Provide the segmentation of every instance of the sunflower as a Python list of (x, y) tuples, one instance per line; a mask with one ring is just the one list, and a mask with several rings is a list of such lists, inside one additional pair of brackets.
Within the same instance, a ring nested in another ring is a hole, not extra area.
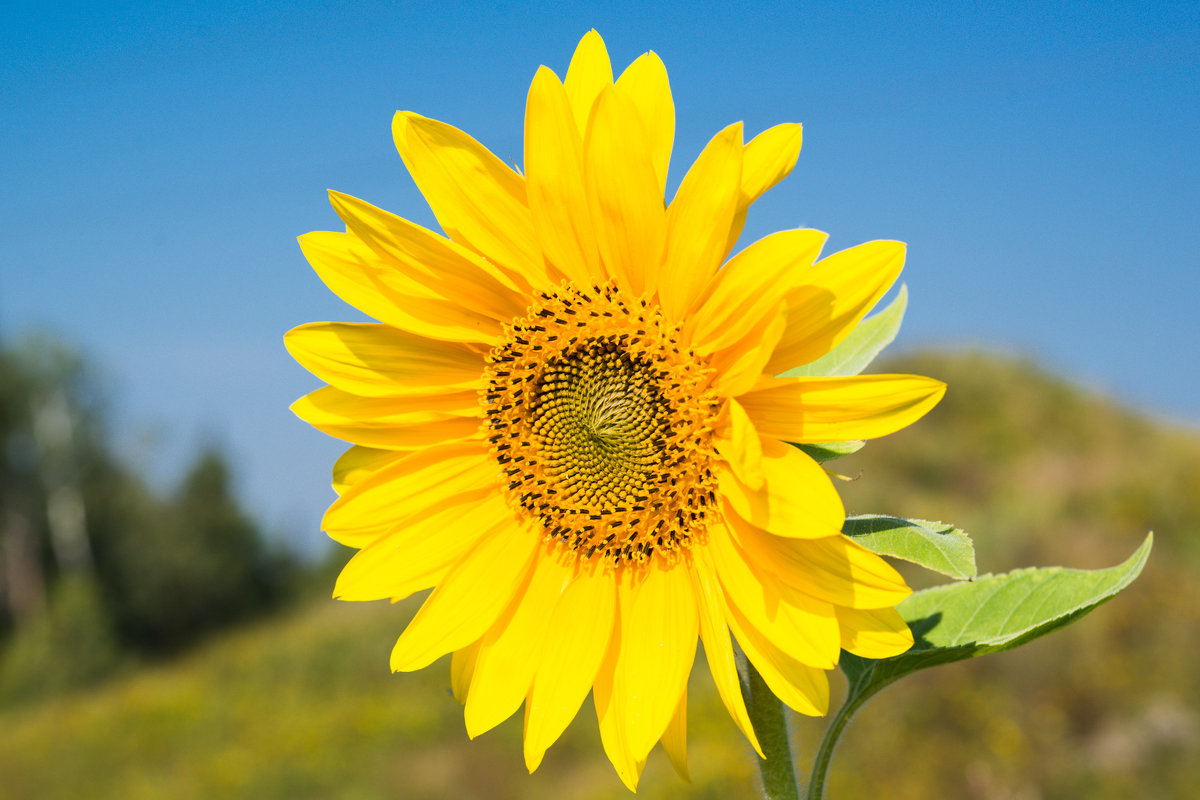
[(821, 356), (842, 341), (894, 282), (904, 262), (904, 244), (877, 240), (819, 259), (825, 233), (792, 229), (767, 236), (729, 258), (751, 203), (790, 172), (801, 148), (801, 126), (781, 124), (744, 143), (741, 123), (724, 128), (705, 146), (668, 205), (663, 199), (674, 134), (674, 108), (664, 64), (652, 51), (635, 60), (615, 82), (603, 40), (592, 30), (580, 41), (564, 80), (544, 66), (534, 76), (526, 106), (523, 175), (455, 127), (408, 112), (395, 114), (392, 133), (400, 155), (446, 235), (440, 235), (345, 194), (330, 194), (347, 232), (315, 232), (299, 238), (304, 254), (329, 289), (379, 323), (314, 323), (287, 333), (287, 348), (302, 365), (328, 384), (294, 403), (293, 411), (320, 430), (354, 444), (333, 467), (337, 497), (322, 521), (332, 539), (359, 550), (340, 573), (334, 595), (345, 600), (397, 599), (433, 588), (391, 651), (392, 670), (415, 671), (451, 652), (451, 684), (472, 737), (498, 725), (524, 704), (524, 756), (532, 772), (591, 692), (606, 754), (631, 790), (656, 742), (685, 775), (686, 685), (700, 638), (718, 693), (738, 727), (761, 754), (739, 687), (734, 641), (776, 695), (797, 712), (818, 716), (828, 709), (827, 677), (843, 649), (868, 658), (895, 655), (912, 645), (911, 634), (893, 606), (911, 592), (892, 567), (842, 534), (844, 508), (824, 469), (793, 444), (881, 437), (915, 421), (940, 400), (945, 385), (919, 376), (775, 377)]

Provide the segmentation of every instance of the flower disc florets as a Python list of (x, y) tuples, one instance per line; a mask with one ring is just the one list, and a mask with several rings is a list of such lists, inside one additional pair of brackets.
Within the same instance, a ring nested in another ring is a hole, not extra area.
[(715, 456), (711, 426), (721, 406), (708, 387), (710, 371), (678, 342), (679, 327), (669, 324), (656, 307), (641, 299), (627, 304), (613, 284), (597, 285), (584, 292), (567, 283), (553, 293), (543, 293), (525, 317), (506, 325), (506, 340), (489, 353), (483, 402), (493, 455), (507, 476), (510, 502), (578, 558), (600, 557), (611, 564), (640, 563), (654, 555), (670, 562), (704, 533), (714, 508), (715, 481), (709, 464)]

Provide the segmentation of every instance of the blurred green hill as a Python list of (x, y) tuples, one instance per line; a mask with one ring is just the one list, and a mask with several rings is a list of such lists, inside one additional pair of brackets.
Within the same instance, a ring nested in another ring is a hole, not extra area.
[[(859, 714), (835, 760), (829, 797), (870, 797), (886, 785), (892, 797), (1051, 798), (1189, 798), (1200, 784), (1200, 686), (1196, 665), (1200, 655), (1200, 433), (1127, 410), (1046, 373), (1030, 363), (974, 353), (920, 355), (880, 367), (945, 379), (950, 388), (942, 405), (910, 429), (868, 445), (858, 456), (833, 464), (857, 479), (841, 487), (849, 513), (879, 512), (953, 522), (974, 536), (980, 573), (1051, 564), (1093, 569), (1118, 563), (1136, 548), (1147, 530), (1155, 530), (1155, 549), (1142, 576), (1124, 593), (1077, 624), (1016, 651), (923, 672), (891, 687)], [(908, 571), (914, 585), (936, 581)]]
[[(849, 513), (885, 513), (953, 522), (974, 535), (981, 572), (1000, 572), (1027, 565), (1109, 566), (1125, 558), (1153, 528), (1156, 548), (1141, 578), (1122, 595), (1072, 627), (1016, 651), (925, 671), (881, 693), (854, 720), (833, 762), (828, 798), (1188, 798), (1200, 781), (1200, 548), (1200, 435), (1117, 407), (1020, 361), (969, 353), (916, 355), (871, 371), (911, 371), (947, 380), (951, 388), (943, 404), (921, 423), (829, 466), (853, 479), (840, 485)], [(464, 735), (459, 705), (449, 696), (447, 661), (412, 675), (388, 675), (387, 653), (416, 604), (339, 604), (319, 596), (205, 641), (200, 646), (95, 687), (0, 711), (0, 797), (7, 798), (427, 798), (460, 797), (628, 798), (602, 753), (590, 701), (535, 776), (525, 775), (520, 749), (520, 715), (472, 743)], [(689, 740), (693, 785), (680, 783), (660, 753), (651, 754), (639, 798), (758, 798), (755, 759), (722, 709), (704, 669), (695, 669), (690, 689)], [(801, 771), (811, 761), (824, 721), (797, 717), (793, 727)], [(915, 586), (939, 582), (924, 574), (907, 572)]]

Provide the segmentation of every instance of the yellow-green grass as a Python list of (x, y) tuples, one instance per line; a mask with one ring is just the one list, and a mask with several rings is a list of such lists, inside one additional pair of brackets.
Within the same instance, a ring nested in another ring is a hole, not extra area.
[[(388, 647), (413, 611), (413, 604), (343, 604), (324, 599), (236, 632), (172, 662), (151, 667), (91, 692), (63, 697), (0, 714), (0, 798), (176, 798), (325, 798), (560, 797), (605, 798), (627, 794), (601, 753), (591, 701), (534, 777), (526, 774), (521, 754), (519, 713), (501, 728), (470, 742), (464, 732), (459, 704), (449, 695), (447, 660), (417, 674), (388, 674)], [(696, 679), (692, 707), (692, 756), (697, 779), (708, 785), (696, 797), (753, 797), (754, 755), (727, 718), (709, 683)], [(669, 798), (682, 788), (661, 752), (653, 754), (640, 795)]]

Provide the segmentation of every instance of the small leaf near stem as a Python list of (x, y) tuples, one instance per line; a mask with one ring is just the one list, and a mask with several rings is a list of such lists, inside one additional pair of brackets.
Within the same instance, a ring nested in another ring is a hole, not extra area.
[(954, 526), (943, 523), (876, 515), (862, 515), (847, 518), (842, 532), (878, 555), (899, 558), (959, 580), (975, 578), (977, 573), (973, 545), (968, 535)]

